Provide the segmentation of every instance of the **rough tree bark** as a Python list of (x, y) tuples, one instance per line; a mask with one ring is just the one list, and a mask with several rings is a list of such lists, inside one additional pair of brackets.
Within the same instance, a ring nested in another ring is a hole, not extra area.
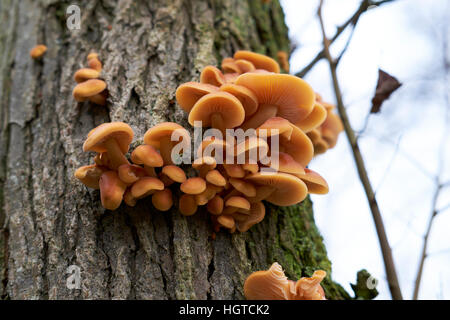
[[(244, 234), (218, 233), (215, 242), (210, 237), (212, 231), (207, 214), (203, 210), (191, 217), (183, 217), (175, 209), (168, 213), (155, 212), (149, 200), (141, 200), (135, 208), (123, 206), (113, 212), (101, 208), (98, 191), (87, 189), (72, 176), (76, 167), (92, 163), (93, 154), (82, 153), (82, 144), (89, 130), (103, 122), (124, 120), (134, 128), (136, 138), (133, 146), (141, 143), (144, 132), (150, 127), (162, 121), (175, 121), (187, 125), (185, 114), (177, 106), (173, 97), (179, 83), (198, 79), (201, 69), (240, 49), (249, 49), (273, 56), (280, 50), (289, 51), (289, 43), (283, 14), (278, 1), (243, 0), (162, 0), (156, 1), (112, 0), (78, 1), (81, 11), (81, 30), (71, 32), (66, 28), (65, 11), (70, 2), (46, 0), (1, 0), (0, 5), (0, 218), (0, 295), (7, 299), (243, 299), (243, 281), (250, 272), (266, 268), (274, 261), (278, 261), (292, 279), (311, 274), (320, 267), (330, 274), (331, 268), (322, 239), (315, 225), (310, 201), (288, 208), (269, 207), (265, 220)], [(86, 56), (92, 50), (98, 52), (104, 66), (103, 75), (109, 90), (108, 109), (88, 103), (76, 104), (71, 95), (74, 71), (86, 64)], [(66, 287), (67, 269), (71, 264), (81, 267), (81, 289), (70, 290)], [(348, 294), (329, 277), (325, 281), (325, 292), (330, 299), (349, 298)], [(30, 49), (37, 43), (45, 43), (49, 48), (42, 61), (33, 61), (29, 56)]]

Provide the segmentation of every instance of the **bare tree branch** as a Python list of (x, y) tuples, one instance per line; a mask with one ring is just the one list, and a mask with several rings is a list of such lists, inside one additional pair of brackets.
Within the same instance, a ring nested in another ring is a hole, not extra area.
[[(439, 214), (437, 213), (444, 211), (446, 208), (439, 210), (437, 206), (438, 199), (441, 192), (446, 186), (447, 182), (442, 182), (441, 177), (444, 171), (446, 144), (450, 130), (450, 94), (448, 90), (445, 90), (446, 112), (444, 119), (445, 126), (440, 145), (438, 163), (438, 168), (436, 176), (435, 175), (436, 186), (432, 201), (432, 209), (427, 228), (425, 233), (418, 271), (416, 277), (414, 286), (413, 299), (417, 300), (418, 298), (425, 260), (427, 256), (427, 248), (429, 236), (431, 231), (434, 218)], [(450, 62), (448, 58), (449, 46), (447, 39), (448, 29), (444, 26), (443, 49), (443, 62), (442, 62), (445, 72), (445, 77), (447, 86), (450, 82)]]
[[(329, 63), (337, 104), (338, 110), (342, 120), (347, 137), (351, 146), (354, 159), (358, 170), (359, 176), (364, 188), (369, 204), (375, 224), (384, 262), (386, 274), (391, 295), (394, 300), (403, 300), (399, 284), (391, 249), (389, 244), (381, 214), (375, 196), (373, 189), (370, 182), (362, 155), (354, 132), (352, 128), (343, 102), (342, 95), (337, 76), (337, 66), (336, 62), (332, 57), (329, 50), (330, 41), (326, 36), (322, 14), (323, 0), (321, 0), (317, 12), (322, 32), (323, 40), (323, 51), (325, 56)], [(369, 0), (362, 3), (370, 4)]]
[[(370, 9), (396, 0), (381, 0), (379, 1), (363, 0), (359, 7), (351, 17), (347, 21), (337, 28), (335, 35), (329, 40), (331, 45), (334, 41), (338, 39), (339, 37), (348, 26), (352, 26), (352, 31), (345, 47), (349, 45), (355, 28), (357, 23), (362, 15), (364, 13)], [(326, 58), (323, 48), (313, 59), (312, 61), (299, 72), (295, 75), (302, 78), (316, 65), (317, 61), (318, 62), (324, 58)]]

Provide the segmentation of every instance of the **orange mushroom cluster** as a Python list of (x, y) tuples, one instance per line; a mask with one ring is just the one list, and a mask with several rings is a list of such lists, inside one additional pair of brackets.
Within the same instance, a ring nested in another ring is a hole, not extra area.
[(74, 99), (79, 102), (87, 101), (88, 100), (96, 104), (103, 106), (106, 104), (107, 93), (106, 88), (107, 87), (106, 82), (100, 79), (99, 80), (102, 69), (102, 64), (98, 58), (98, 53), (90, 53), (87, 58), (88, 62), (88, 68), (82, 68), (76, 71), (74, 75), (74, 79), (77, 83), (72, 92)]
[[(316, 100), (316, 95), (312, 88), (303, 80), (292, 75), (280, 74), (280, 67), (275, 60), (267, 56), (247, 51), (237, 51), (234, 56), (222, 60), (221, 70), (213, 66), (207, 66), (201, 71), (200, 82), (188, 82), (179, 86), (176, 92), (177, 102), (183, 110), (189, 113), (188, 120), (190, 124), (219, 130), (226, 138), (205, 139), (197, 151), (193, 168), (199, 168), (199, 175), (206, 180), (206, 187), (201, 196), (197, 195), (197, 205), (206, 204), (216, 231), (223, 227), (233, 233), (236, 229), (243, 232), (262, 220), (265, 214), (263, 200), (279, 206), (287, 206), (296, 204), (304, 200), (308, 193), (328, 193), (328, 185), (320, 175), (306, 167), (314, 155), (314, 147), (306, 133), (318, 128), (327, 117), (327, 109)], [(221, 150), (226, 157), (232, 149), (235, 159), (242, 155), (245, 159), (244, 163), (234, 162), (230, 164), (216, 161), (215, 154), (204, 152), (208, 150)], [(228, 129), (254, 130), (256, 134), (240, 142), (233, 138), (235, 143), (230, 146), (228, 133)], [(250, 151), (257, 149), (260, 154), (278, 157), (278, 166), (274, 165), (263, 156), (252, 162), (249, 158)], [(277, 169), (269, 175), (262, 173), (263, 169), (268, 167)], [(279, 143), (278, 153), (270, 147), (275, 139)]]
[(311, 140), (314, 146), (315, 155), (321, 154), (332, 148), (336, 145), (339, 133), (343, 131), (343, 126), (342, 122), (340, 118), (337, 114), (333, 112), (335, 106), (322, 100), (322, 97), (316, 93), (316, 102), (324, 106), (327, 112), (326, 118), (324, 122), (318, 127), (314, 129), (307, 133), (308, 136)]
[(176, 182), (181, 184), (187, 180), (185, 173), (181, 168), (172, 164), (170, 157), (171, 150), (176, 141), (170, 141), (171, 135), (174, 130), (181, 129), (186, 135), (190, 134), (178, 124), (168, 122), (159, 124), (146, 132), (144, 138), (144, 144), (140, 145), (134, 149), (130, 156), (131, 161), (126, 158), (134, 134), (132, 129), (129, 125), (122, 122), (111, 122), (102, 124), (90, 131), (86, 140), (83, 145), (83, 151), (93, 151), (97, 153), (94, 159), (95, 164), (79, 167), (73, 175), (89, 188), (100, 189), (101, 201), (104, 208), (111, 210), (117, 209), (123, 201), (130, 206), (135, 206), (137, 200), (151, 195), (153, 204), (159, 211), (167, 211), (172, 207), (173, 203), (172, 191), (167, 187)]
[(281, 266), (275, 262), (267, 271), (258, 271), (251, 274), (246, 280), (244, 284), (244, 294), (247, 300), (326, 300), (324, 291), (320, 284), (326, 275), (326, 272), (322, 270), (318, 270), (313, 273), (312, 277), (303, 277), (296, 281), (288, 280)]

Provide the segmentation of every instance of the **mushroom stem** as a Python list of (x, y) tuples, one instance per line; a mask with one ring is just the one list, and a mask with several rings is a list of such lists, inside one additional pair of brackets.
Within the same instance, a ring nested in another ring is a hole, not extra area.
[(278, 111), (278, 107), (275, 105), (265, 104), (261, 104), (258, 109), (256, 113), (242, 124), (241, 127), (244, 131), (250, 128), (254, 128), (255, 129), (262, 125), (265, 121), (273, 117), (275, 117)]
[(124, 164), (129, 164), (128, 160), (122, 152), (116, 140), (112, 138), (105, 140), (105, 146), (107, 150), (108, 157), (110, 160), (111, 165), (111, 169), (117, 170), (118, 167)]
[(165, 136), (161, 138), (160, 142), (160, 146), (159, 150), (164, 162), (164, 165), (172, 165), (173, 163), (171, 156), (172, 146), (172, 142), (170, 136)]
[(211, 127), (217, 129), (221, 131), (224, 136), (226, 129), (226, 128), (224, 124), (223, 116), (219, 113), (213, 113), (211, 116)]

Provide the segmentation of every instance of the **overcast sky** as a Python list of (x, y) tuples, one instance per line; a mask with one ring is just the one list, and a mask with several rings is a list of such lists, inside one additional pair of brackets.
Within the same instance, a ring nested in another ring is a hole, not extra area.
[[(439, 149), (447, 120), (446, 94), (450, 89), (448, 77), (443, 74), (443, 37), (449, 37), (450, 4), (448, 0), (398, 0), (366, 12), (359, 21), (351, 43), (339, 66), (338, 75), (352, 126), (357, 130), (362, 129), (375, 88), (379, 68), (397, 77), (403, 84), (383, 106), (381, 114), (372, 116), (360, 144), (383, 217), (394, 257), (404, 298), (411, 299), (425, 231), (431, 212), (432, 195), (436, 186), (432, 176), (437, 173)], [(369, 207), (358, 177), (346, 136), (342, 133), (336, 147), (313, 160), (310, 166), (326, 178), (330, 186), (330, 194), (323, 196), (313, 196), (316, 221), (324, 238), (333, 267), (333, 278), (352, 293), (349, 283), (354, 283), (357, 271), (364, 268), (379, 280), (379, 299), (390, 299), (379, 245)], [(435, 218), (428, 246), (429, 256), (426, 260), (419, 299), (450, 299), (450, 209), (442, 212)], [(291, 73), (296, 73), (309, 63), (320, 49), (322, 40), (316, 13), (318, 0), (282, 0), (291, 39), (296, 48), (291, 57)], [(325, 0), (323, 14), (328, 36), (333, 36), (336, 27), (348, 19), (359, 5), (360, 0)], [(327, 62), (322, 60), (305, 78), (326, 100), (334, 103), (335, 99)], [(445, 151), (443, 181), (450, 181), (450, 137), (445, 142)], [(450, 203), (450, 186), (441, 193), (437, 208), (444, 207)], [(345, 43), (348, 33), (343, 32), (341, 39), (331, 48), (334, 54), (338, 53)]]

